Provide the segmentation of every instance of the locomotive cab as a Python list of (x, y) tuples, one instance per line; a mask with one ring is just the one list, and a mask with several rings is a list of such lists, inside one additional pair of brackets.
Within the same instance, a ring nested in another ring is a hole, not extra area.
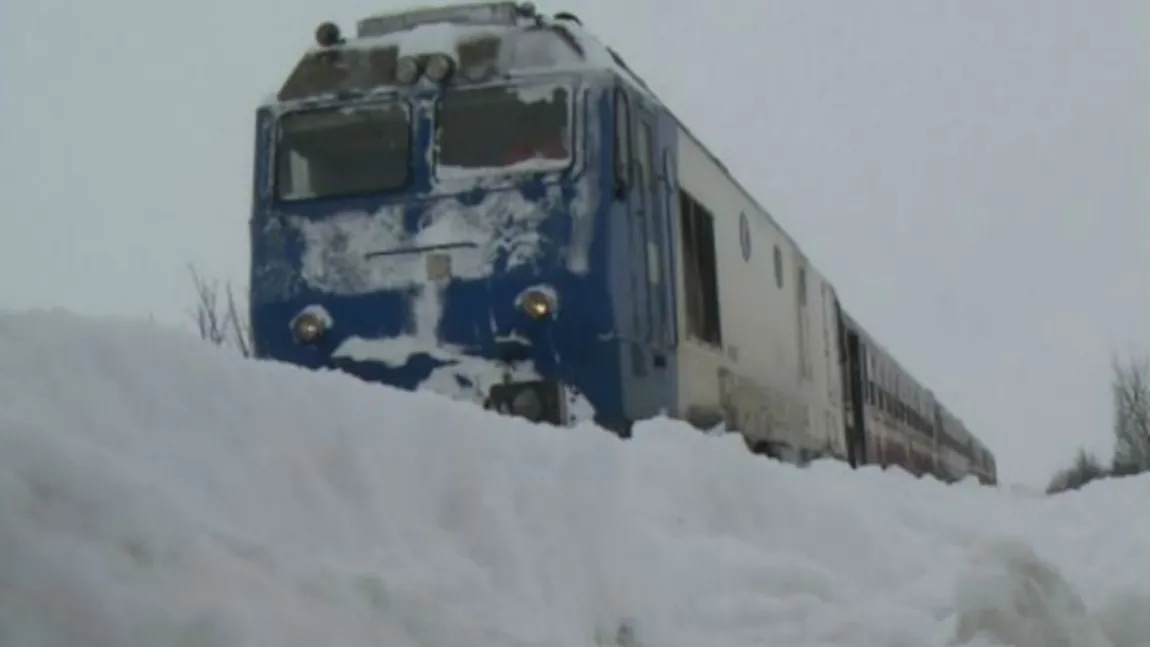
[(316, 46), (304, 54), (280, 88), (258, 111), (252, 220), (251, 316), (257, 356), (319, 369), (339, 369), (367, 380), (409, 390), (426, 388), (540, 422), (567, 424), (590, 418), (609, 428), (626, 428), (615, 298), (606, 298), (617, 279), (619, 250), (609, 242), (618, 189), (610, 142), (618, 79), (581, 37), (577, 20), (544, 18), (530, 5), (491, 3), (412, 11), (361, 19), (354, 37), (346, 39), (331, 22), (316, 29)]

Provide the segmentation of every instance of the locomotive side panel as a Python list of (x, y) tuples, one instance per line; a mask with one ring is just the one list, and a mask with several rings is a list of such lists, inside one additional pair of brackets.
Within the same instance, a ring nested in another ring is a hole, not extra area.
[[(822, 281), (783, 232), (730, 177), (726, 170), (685, 130), (680, 130), (678, 145), (678, 193), (674, 223), (679, 359), (679, 413), (700, 426), (710, 426), (723, 419), (744, 434), (753, 449), (779, 455), (798, 450), (803, 455), (842, 452), (841, 420), (828, 416), (827, 382), (839, 379), (830, 368), (824, 368), (826, 357), (821, 299)], [(806, 299), (799, 299), (798, 284), (806, 287)]]

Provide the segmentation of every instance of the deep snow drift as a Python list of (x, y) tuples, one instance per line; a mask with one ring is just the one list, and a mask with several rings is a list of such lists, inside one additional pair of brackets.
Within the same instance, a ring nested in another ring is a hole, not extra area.
[(342, 376), (241, 359), (190, 337), (142, 323), (84, 319), (61, 313), (0, 315), (0, 643), (8, 647), (346, 647), (482, 647), (634, 645), (646, 647), (1019, 645), (1029, 647), (1150, 646), (1150, 478), (1103, 482), (1076, 493), (1048, 499), (965, 484), (949, 486), (904, 475), (821, 463), (803, 471), (750, 455), (734, 439), (708, 437), (666, 420), (644, 424), (629, 443), (590, 428), (558, 430), (505, 419), (433, 396), (404, 394)]

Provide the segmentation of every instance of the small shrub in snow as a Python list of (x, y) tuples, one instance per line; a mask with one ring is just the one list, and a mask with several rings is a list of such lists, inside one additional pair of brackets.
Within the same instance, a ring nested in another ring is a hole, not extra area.
[(249, 322), (241, 313), (230, 284), (225, 284), (222, 289), (218, 281), (207, 282), (194, 267), (189, 267), (196, 292), (196, 304), (192, 314), (199, 334), (202, 339), (218, 346), (233, 348), (246, 358), (252, 356), (252, 333)]
[(1047, 493), (1052, 494), (1064, 491), (1078, 489), (1090, 482), (1097, 479), (1109, 476), (1109, 472), (1098, 458), (1084, 449), (1080, 449), (1072, 466), (1064, 469), (1054, 476), (1047, 488)]
[(1096, 479), (1114, 476), (1129, 476), (1150, 471), (1150, 357), (1136, 356), (1124, 362), (1116, 358), (1113, 362), (1113, 375), (1111, 385), (1113, 396), (1113, 430), (1115, 445), (1114, 455), (1109, 466), (1104, 466), (1100, 460), (1081, 449), (1072, 465), (1056, 473), (1047, 487), (1048, 494), (1077, 489)]

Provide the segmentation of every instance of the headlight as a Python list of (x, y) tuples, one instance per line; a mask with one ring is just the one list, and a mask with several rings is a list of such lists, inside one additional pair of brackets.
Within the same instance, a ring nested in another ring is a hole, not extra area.
[(445, 81), (451, 75), (454, 70), (454, 60), (445, 54), (435, 54), (427, 60), (425, 71), (428, 78), (437, 83)]
[(292, 326), (293, 334), (297, 342), (303, 344), (310, 344), (314, 343), (322, 337), (327, 329), (327, 324), (325, 320), (316, 314), (309, 312), (305, 312), (296, 318)]
[(413, 57), (409, 56), (405, 56), (398, 59), (395, 72), (396, 79), (400, 84), (409, 85), (415, 82), (418, 78), (421, 71), (419, 62)]
[(518, 305), (528, 316), (538, 320), (554, 316), (557, 308), (557, 303), (554, 294), (544, 290), (536, 288), (532, 288), (527, 290), (521, 294), (518, 300)]

